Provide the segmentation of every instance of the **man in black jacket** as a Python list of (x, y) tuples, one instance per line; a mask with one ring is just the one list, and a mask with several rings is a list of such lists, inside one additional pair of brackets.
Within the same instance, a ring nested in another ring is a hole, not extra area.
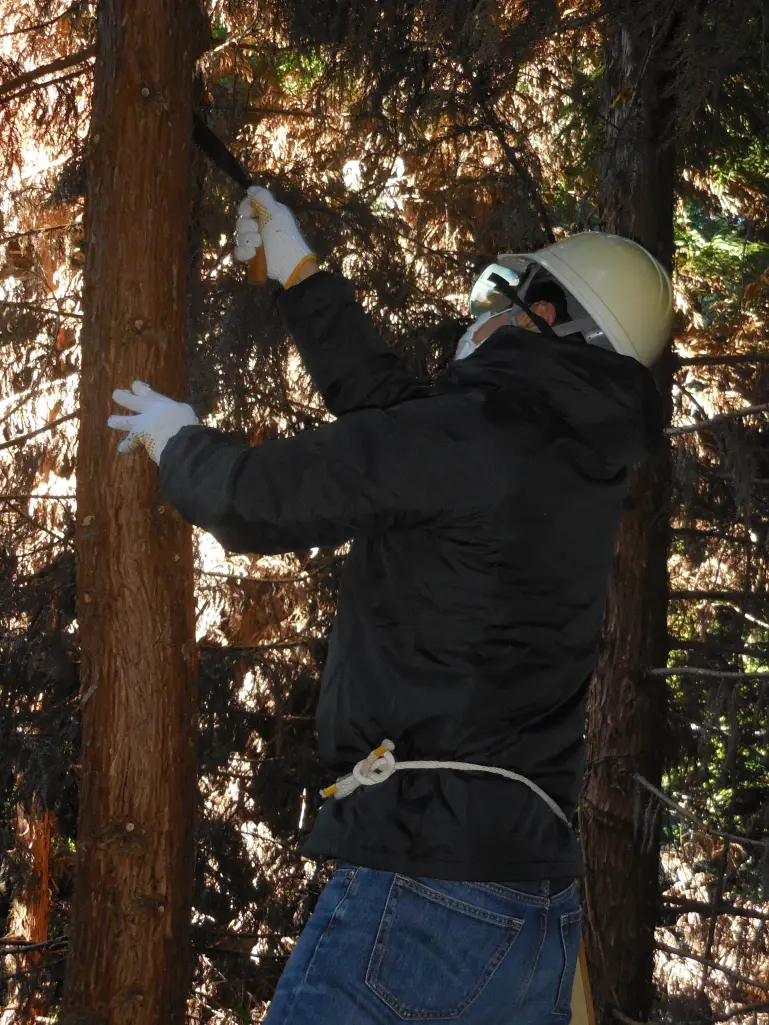
[(238, 226), (238, 258), (247, 259), (263, 243), (270, 276), (286, 286), (280, 309), (310, 375), (335, 420), (317, 429), (253, 448), (198, 423), (190, 407), (158, 395), (139, 382), (114, 398), (139, 415), (111, 417), (110, 426), (129, 431), (123, 450), (143, 445), (159, 463), (161, 489), (182, 515), (237, 552), (277, 553), (353, 542), (345, 567), (317, 714), (318, 750), (331, 773), (338, 774), (304, 850), (311, 859), (336, 859), (338, 865), (290, 959), (270, 1010), (269, 1025), (391, 1025), (406, 1018), (483, 1025), (567, 1020), (579, 941), (580, 845), (572, 827), (582, 781), (586, 695), (597, 654), (605, 592), (628, 469), (661, 437), (656, 389), (646, 368), (669, 336), (672, 304), (669, 278), (649, 254), (628, 240), (597, 234), (578, 235), (533, 255), (500, 257), (472, 289), (471, 308), (478, 318), (460, 342), (455, 360), (432, 385), (414, 378), (376, 334), (345, 278), (320, 271), (290, 212), (263, 189), (252, 189)]

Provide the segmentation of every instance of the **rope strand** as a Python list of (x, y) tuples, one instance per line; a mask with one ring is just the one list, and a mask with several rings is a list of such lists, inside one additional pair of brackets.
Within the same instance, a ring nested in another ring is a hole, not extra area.
[(336, 782), (320, 791), (322, 797), (343, 800), (361, 786), (372, 786), (386, 781), (398, 770), (427, 769), (448, 769), (458, 771), (475, 771), (498, 775), (516, 782), (522, 783), (539, 796), (558, 817), (570, 827), (569, 820), (559, 805), (535, 783), (526, 777), (507, 769), (464, 762), (428, 760), (396, 761), (393, 753), (395, 746), (391, 740), (385, 739), (380, 746), (372, 751), (368, 756), (357, 763), (350, 774), (338, 778)]

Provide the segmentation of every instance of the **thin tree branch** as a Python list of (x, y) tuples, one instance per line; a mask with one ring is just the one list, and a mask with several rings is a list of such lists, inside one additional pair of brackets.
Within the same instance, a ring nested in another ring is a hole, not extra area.
[[(38, 227), (0, 237), (0, 244), (4, 244), (30, 235), (44, 233), (66, 228), (81, 223), (77, 221), (71, 221), (59, 224)], [(11, 305), (13, 304), (4, 300), (1, 305)], [(14, 302), (13, 305), (20, 305)]]
[(743, 975), (731, 969), (691, 952), (670, 946), (660, 942), (656, 942), (657, 949), (672, 955), (695, 961), (721, 973), (744, 985), (760, 989), (769, 992), (769, 984)]
[[(2, 975), (5, 983), (17, 981), (23, 981), (28, 982), (31, 977), (39, 977), (41, 967), (49, 968), (57, 964), (63, 963), (67, 960), (65, 956), (55, 956), (46, 959), (44, 966), (36, 963), (21, 971)], [(50, 954), (58, 954), (58, 951), (54, 950)]]
[(617, 1008), (612, 1008), (611, 1014), (616, 1020), (621, 1022), (625, 1025), (663, 1025), (663, 1023), (656, 1020), (652, 1020), (648, 1022), (640, 1022), (630, 1017)]
[(0, 444), (0, 450), (6, 449), (23, 443), (43, 433), (49, 432), (65, 422), (78, 418), (80, 414), (79, 409), (71, 413), (57, 419), (46, 425), (24, 435), (18, 436)]
[(336, 559), (328, 563), (310, 570), (302, 571), (299, 575), (288, 577), (258, 577), (254, 576), (233, 574), (217, 571), (199, 571), (199, 575), (203, 576), (221, 578), (235, 581), (280, 584), (300, 582), (319, 574), (333, 565)]
[(0, 501), (14, 501), (30, 499), (57, 501), (76, 501), (76, 495), (51, 495), (28, 493), (6, 493), (0, 495)]
[(294, 641), (289, 641), (260, 644), (232, 645), (219, 645), (212, 643), (202, 643), (198, 646), (202, 649), (215, 650), (224, 652), (229, 651), (246, 651), (273, 650), (286, 649), (305, 646), (314, 643), (315, 638), (305, 638)]
[(689, 535), (697, 537), (711, 538), (742, 545), (750, 545), (755, 543), (748, 536), (738, 537), (721, 532), (717, 530), (708, 530), (697, 528), (678, 527), (671, 530), (672, 534), (685, 536)]
[(63, 935), (43, 942), (32, 943), (22, 940), (4, 939), (0, 939), (0, 956), (4, 956), (8, 954), (22, 953), (58, 946), (69, 941), (67, 935)]
[(30, 26), (17, 28), (0, 34), (0, 38), (3, 38), (15, 35), (35, 32), (54, 24), (71, 13), (76, 4), (72, 4), (58, 15), (52, 18)]
[(65, 82), (78, 77), (83, 74), (89, 73), (92, 69), (92, 65), (84, 65), (73, 71), (59, 77), (42, 82), (34, 83), (9, 96), (0, 97), (0, 105), (6, 104), (23, 98), (38, 90), (61, 84)]
[(706, 914), (710, 914), (714, 912), (719, 915), (749, 918), (769, 922), (769, 914), (726, 903), (715, 905), (703, 902), (663, 895), (662, 899), (663, 903), (678, 907), (683, 911), (689, 911)]
[(567, 21), (561, 22), (555, 26), (553, 34), (559, 34), (593, 26), (606, 15), (602, 9), (592, 14)]
[(65, 536), (59, 534), (37, 521), (31, 516), (16, 506), (11, 506), (15, 514), (23, 519), (38, 531), (42, 531), (49, 535), (58, 542), (68, 547), (72, 547), (71, 541)]
[(769, 630), (769, 622), (758, 617), (733, 603), (728, 603), (730, 607), (746, 620), (763, 628)]
[(757, 592), (750, 592), (706, 590), (671, 590), (668, 597), (672, 600), (708, 600), (729, 602), (734, 601), (764, 602), (769, 601), (769, 593)]
[(769, 408), (769, 404), (760, 404), (760, 405), (744, 407), (744, 408), (719, 415), (710, 419), (699, 423), (678, 427), (673, 427), (665, 429), (665, 434), (671, 437), (675, 437), (704, 430), (708, 430), (715, 426), (730, 420), (767, 411)]
[(769, 680), (769, 672), (742, 672), (707, 669), (688, 666), (686, 667), (650, 668), (645, 670), (646, 675), (656, 677), (692, 676), (725, 679), (754, 679)]
[(751, 655), (760, 657), (769, 658), (769, 645), (746, 645), (725, 647), (721, 645), (715, 639), (711, 642), (686, 640), (669, 634), (668, 641), (671, 650), (688, 650), (701, 651), (712, 656), (725, 655)]
[(724, 366), (737, 365), (747, 363), (769, 363), (769, 353), (747, 353), (725, 356), (708, 356), (678, 357), (677, 360), (680, 366)]
[(713, 1022), (723, 1022), (728, 1021), (745, 1014), (753, 1014), (769, 1010), (769, 1002), (755, 1004), (742, 1006), (730, 1012), (717, 1015), (713, 1018)]
[(533, 177), (506, 138), (503, 124), (489, 104), (483, 103), (481, 107), (504, 153), (514, 170), (527, 184), (532, 201), (539, 215), (542, 227), (549, 243), (555, 243), (556, 239), (552, 229), (549, 215)]
[(237, 35), (221, 42), (214, 37), (209, 40), (210, 46), (204, 52), (199, 60), (206, 58), (222, 50), (232, 46), (238, 46), (244, 38), (250, 35), (257, 23), (258, 19), (256, 17), (246, 28)]
[[(80, 313), (62, 311), (54, 307), (47, 307), (28, 302), (18, 301), (0, 300), (0, 307), (16, 307), (30, 310), (32, 312), (44, 313), (63, 318), (67, 318), (82, 319), (83, 315)], [(51, 229), (35, 229), (36, 231), (49, 230)], [(69, 225), (58, 225), (57, 227), (64, 227)]]
[[(706, 1019), (694, 1019), (683, 1022), (673, 1022), (672, 1025), (714, 1025), (715, 1022), (725, 1022), (744, 1014), (757, 1012), (763, 1010), (769, 1009), (769, 1003), (763, 1003), (752, 1005), (745, 1005), (731, 1012), (719, 1015), (715, 1015)], [(612, 1008), (612, 1017), (626, 1025), (670, 1025), (672, 1024), (653, 1019), (647, 1022), (642, 1022), (635, 1020), (616, 1008)]]
[(247, 108), (243, 123), (248, 123), (252, 124), (257, 123), (264, 118), (270, 116), (306, 118), (310, 119), (323, 120), (325, 115), (319, 112), (295, 108), (265, 107), (262, 106), (254, 108)]
[(652, 784), (638, 773), (633, 773), (633, 779), (648, 790), (659, 800), (696, 825), (702, 832), (738, 843), (762, 847), (769, 847), (769, 840), (758, 840), (721, 831), (708, 826), (704, 823), (694, 814), (679, 804)]
[(3, 97), (26, 85), (36, 82), (48, 75), (82, 64), (96, 54), (96, 46), (91, 46), (75, 53), (58, 58), (50, 63), (19, 75), (0, 86), (0, 97)]
[(21, 391), (0, 399), (0, 405), (17, 401), (15, 405), (5, 409), (0, 419), (0, 425), (4, 424), (17, 414), (26, 404), (39, 397), (43, 391), (48, 392), (54, 390), (65, 381), (77, 376), (78, 371), (74, 370), (58, 378), (47, 381), (43, 380), (45, 373), (50, 368), (51, 356), (55, 349), (53, 344), (49, 349), (45, 360), (40, 369), (38, 376), (30, 386)]

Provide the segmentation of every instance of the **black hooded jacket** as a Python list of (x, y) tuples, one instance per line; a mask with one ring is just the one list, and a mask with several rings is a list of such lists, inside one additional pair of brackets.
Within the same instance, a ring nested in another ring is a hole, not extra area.
[[(314, 382), (337, 420), (300, 435), (251, 447), (205, 427), (185, 427), (164, 448), (160, 468), (162, 490), (183, 516), (238, 552), (276, 553), (353, 542), (343, 575), (317, 715), (318, 746), (332, 782), (388, 737), (398, 758), (464, 761), (510, 769), (531, 778), (573, 818), (583, 778), (586, 694), (597, 655), (605, 596), (628, 467), (642, 459), (660, 436), (659, 405), (651, 375), (635, 361), (602, 349), (511, 328), (500, 329), (466, 360), (454, 362), (433, 386), (416, 380), (377, 336), (346, 279), (322, 272), (282, 294), (281, 311)], [(571, 876), (583, 872), (578, 839), (541, 799), (524, 785), (492, 775), (441, 769), (397, 771), (389, 780), (324, 804), (304, 851), (311, 857), (330, 857), (403, 874), (486, 881)]]

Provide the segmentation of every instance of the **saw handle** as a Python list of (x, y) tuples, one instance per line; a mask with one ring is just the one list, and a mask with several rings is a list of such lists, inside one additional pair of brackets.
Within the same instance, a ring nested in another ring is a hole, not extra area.
[(255, 255), (247, 264), (247, 278), (250, 283), (263, 284), (267, 282), (267, 267), (264, 247), (260, 246)]
[[(263, 245), (258, 248), (254, 257), (248, 262), (247, 269), (247, 278), (250, 283), (261, 284), (265, 284), (268, 278), (265, 250)], [(258, 218), (256, 218), (256, 205), (252, 200), (252, 212), (259, 224), (260, 230), (262, 226)]]

